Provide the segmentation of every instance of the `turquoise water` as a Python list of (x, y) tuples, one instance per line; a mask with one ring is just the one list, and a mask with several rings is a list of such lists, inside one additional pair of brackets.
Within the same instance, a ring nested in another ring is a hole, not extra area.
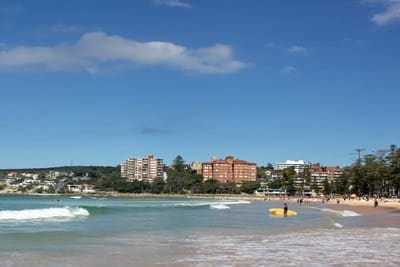
[[(77, 199), (69, 197), (41, 196), (0, 196), (0, 266), (30, 266), (35, 265), (50, 266), (242, 266), (290, 265), (307, 264), (323, 265), (349, 263), (364, 265), (383, 263), (378, 257), (385, 257), (387, 265), (398, 265), (400, 261), (399, 250), (400, 230), (393, 228), (358, 228), (353, 226), (352, 222), (357, 214), (350, 212), (336, 212), (326, 209), (292, 205), (288, 208), (298, 211), (299, 215), (295, 217), (277, 218), (269, 216), (268, 209), (272, 207), (281, 207), (283, 203), (258, 201), (230, 200), (178, 199), (174, 200), (156, 199), (93, 198), (85, 197)], [(393, 256), (388, 259), (393, 251)]]

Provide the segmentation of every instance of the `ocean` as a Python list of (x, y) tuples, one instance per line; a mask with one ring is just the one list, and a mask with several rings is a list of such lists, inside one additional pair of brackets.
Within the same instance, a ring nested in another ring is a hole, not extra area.
[(350, 211), (337, 211), (324, 207), (299, 206), (289, 202), (289, 208), (298, 212), (298, 216), (284, 218), (269, 216), (268, 208), (283, 207), (283, 202), (200, 199), (137, 199), (52, 196), (3, 195), (0, 198), (0, 266), (214, 266), (400, 266), (400, 228), (392, 227), (370, 227), (367, 222), (373, 218)]

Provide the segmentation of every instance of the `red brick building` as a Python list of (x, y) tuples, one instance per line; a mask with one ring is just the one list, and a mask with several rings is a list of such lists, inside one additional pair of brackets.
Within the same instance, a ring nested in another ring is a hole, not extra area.
[(224, 183), (229, 182), (240, 183), (244, 181), (256, 181), (257, 173), (257, 168), (256, 163), (250, 163), (243, 160), (235, 159), (231, 156), (227, 156), (224, 160), (220, 159), (209, 162), (202, 163), (202, 174), (205, 180), (214, 179)]

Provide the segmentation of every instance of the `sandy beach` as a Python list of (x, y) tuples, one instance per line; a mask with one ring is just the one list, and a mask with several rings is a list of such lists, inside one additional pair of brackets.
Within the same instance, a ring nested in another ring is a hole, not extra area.
[(391, 201), (383, 199), (378, 201), (378, 207), (374, 207), (374, 199), (370, 199), (369, 201), (356, 199), (350, 199), (344, 200), (342, 198), (338, 204), (335, 199), (324, 203), (320, 200), (311, 200), (306, 201), (305, 205), (314, 206), (339, 211), (350, 211), (358, 214), (361, 216), (353, 217), (351, 222), (352, 226), (363, 227), (389, 227), (398, 228), (400, 224), (400, 202), (396, 201)]

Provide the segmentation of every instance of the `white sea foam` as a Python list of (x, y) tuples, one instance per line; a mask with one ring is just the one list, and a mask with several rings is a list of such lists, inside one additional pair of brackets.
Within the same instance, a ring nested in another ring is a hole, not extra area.
[(350, 217), (359, 216), (362, 215), (356, 212), (347, 210), (342, 210), (344, 211), (330, 209), (326, 208), (323, 208), (319, 210), (332, 213), (334, 213), (340, 216), (345, 217)]
[(337, 228), (343, 228), (343, 225), (339, 223), (335, 222), (334, 221), (334, 226)]
[(345, 210), (343, 211), (342, 212), (342, 216), (345, 217), (349, 217), (360, 216), (360, 214), (353, 211)]
[[(232, 205), (249, 204), (252, 202), (244, 200), (231, 201), (227, 201), (221, 200), (223, 201), (203, 202), (187, 202), (175, 203), (174, 206), (177, 207), (193, 207), (210, 206), (211, 208), (215, 208), (215, 206), (221, 206), (219, 207), (226, 206), (228, 209), (227, 205)], [(227, 209), (225, 208), (219, 208), (222, 209)]]
[(213, 209), (221, 209), (219, 210), (225, 209), (229, 209), (231, 208), (227, 206), (222, 204), (217, 204), (209, 206)]
[[(322, 229), (310, 231), (268, 235), (243, 235), (239, 236), (231, 235), (204, 235), (192, 236), (186, 240), (194, 253), (180, 257), (174, 264), (185, 266), (232, 266), (232, 261), (238, 266), (383, 266), (399, 266), (400, 258), (398, 253), (400, 233), (399, 231), (380, 228), (361, 229), (344, 229), (328, 231)], [(383, 264), (382, 259), (387, 259)]]
[(54, 208), (36, 209), (14, 210), (8, 210), (0, 211), (0, 221), (16, 221), (33, 220), (56, 219), (68, 219), (77, 217), (88, 216), (90, 215), (86, 209), (78, 207), (65, 207), (61, 208)]

